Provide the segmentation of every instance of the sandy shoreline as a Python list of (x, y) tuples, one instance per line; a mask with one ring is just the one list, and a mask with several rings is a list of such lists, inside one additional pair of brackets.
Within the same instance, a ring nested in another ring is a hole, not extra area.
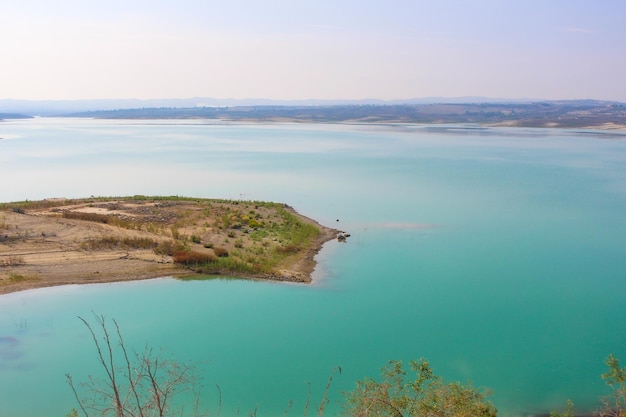
[[(170, 242), (174, 232), (185, 243), (186, 250), (211, 255), (217, 245), (231, 251), (230, 260), (239, 255), (251, 262), (259, 262), (263, 259), (252, 260), (252, 253), (270, 253), (270, 248), (282, 249), (280, 239), (270, 235), (261, 240), (254, 240), (253, 229), (235, 225), (229, 229), (220, 224), (220, 216), (228, 215), (237, 219), (246, 218), (242, 213), (255, 213), (260, 222), (274, 224), (282, 220), (272, 209), (252, 203), (162, 201), (148, 201), (134, 202), (115, 200), (91, 202), (85, 200), (47, 208), (21, 210), (11, 209), (0, 211), (0, 294), (60, 285), (102, 283), (140, 280), (162, 277), (182, 277), (203, 273), (193, 265), (182, 265), (173, 261), (173, 256), (155, 253), (155, 249), (130, 247), (88, 247), (85, 243), (125, 239), (133, 242), (150, 239), (155, 245)], [(314, 225), (320, 232), (304, 246), (289, 252), (272, 269), (259, 272), (223, 269), (205, 274), (277, 281), (309, 283), (316, 264), (315, 257), (326, 242), (337, 238), (338, 230), (326, 227), (286, 206), (281, 206), (303, 223)], [(131, 218), (135, 227), (124, 227), (62, 216), (65, 212), (84, 213)], [(187, 217), (181, 220), (182, 212)]]

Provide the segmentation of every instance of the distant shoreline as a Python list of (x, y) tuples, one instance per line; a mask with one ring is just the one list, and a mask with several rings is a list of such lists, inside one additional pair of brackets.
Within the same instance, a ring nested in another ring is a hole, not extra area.
[(557, 100), (529, 102), (444, 102), (420, 104), (353, 104), (331, 105), (254, 105), (175, 107), (122, 108), (103, 110), (39, 110), (4, 113), (12, 118), (31, 117), (38, 114), (48, 117), (65, 117), (128, 120), (213, 120), (219, 122), (296, 123), (317, 123), (392, 124), (473, 124), (489, 127), (516, 127), (539, 128), (584, 129), (608, 131), (626, 131), (626, 103), (594, 100)]
[[(263, 124), (264, 125), (279, 125), (284, 124), (303, 125), (307, 124), (316, 125), (320, 125), (324, 124), (342, 126), (399, 126), (417, 126), (421, 127), (436, 126), (475, 126), (481, 128), (503, 128), (522, 129), (526, 128), (537, 129), (554, 129), (578, 131), (583, 130), (601, 132), (609, 134), (613, 132), (620, 135), (626, 132), (626, 123), (622, 124), (614, 123), (607, 123), (599, 125), (591, 125), (571, 127), (566, 127), (548, 123), (542, 126), (528, 125), (509, 123), (487, 123), (483, 124), (479, 123), (452, 122), (440, 123), (435, 122), (431, 123), (421, 122), (398, 122), (394, 121), (382, 122), (344, 121), (340, 122), (308, 121), (286, 120), (268, 120), (246, 119), (229, 120), (203, 119), (199, 118), (189, 119), (179, 119), (147, 118), (143, 119), (119, 118), (97, 118), (77, 117), (74, 119), (97, 120), (122, 120), (142, 122), (147, 125), (159, 125), (186, 124), (201, 125), (205, 124), (226, 126)], [(57, 118), (72, 119), (69, 117), (60, 117), (50, 116), (45, 118)], [(26, 118), (19, 119), (0, 119), (0, 123), (7, 120), (22, 120)], [(0, 136), (0, 140), (7, 139)], [(203, 121), (208, 122), (215, 122), (213, 123), (203, 123)]]
[[(491, 123), (449, 122), (415, 122), (393, 121), (380, 122), (362, 121), (345, 121), (337, 122), (315, 121), (304, 121), (284, 119), (236, 119), (236, 120), (196, 118), (174, 118), (170, 119), (162, 118), (102, 118), (58, 116), (47, 116), (42, 118), (78, 119), (95, 120), (115, 120), (142, 121), (155, 124), (159, 121), (164, 125), (177, 123), (182, 124), (188, 123), (201, 125), (203, 121), (212, 121), (222, 126), (237, 125), (264, 124), (269, 125), (292, 124), (296, 125), (313, 124), (343, 125), (350, 126), (443, 126), (449, 125), (454, 126), (473, 125), (483, 128), (526, 128), (541, 129), (584, 130), (603, 132), (614, 132), (619, 133), (626, 132), (626, 123), (606, 123), (598, 125), (562, 126), (556, 123), (547, 122), (543, 125), (526, 124), (513, 122)], [(35, 119), (31, 116), (13, 119), (0, 119), (0, 123), (9, 120), (14, 120)], [(0, 140), (7, 139), (0, 136)]]

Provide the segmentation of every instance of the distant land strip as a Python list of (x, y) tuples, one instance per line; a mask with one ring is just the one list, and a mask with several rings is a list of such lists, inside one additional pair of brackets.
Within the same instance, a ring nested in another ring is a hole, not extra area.
[[(230, 122), (281, 122), (304, 123), (373, 123), (450, 124), (476, 124), (484, 126), (497, 126), (543, 128), (580, 128), (614, 130), (626, 130), (626, 103), (592, 100), (565, 100), (522, 103), (517, 102), (413, 104), (360, 104), (338, 105), (301, 105), (295, 106), (281, 105), (181, 107), (156, 107), (87, 111), (74, 112), (54, 115), (58, 117), (69, 117), (111, 119), (208, 119)], [(35, 114), (0, 114), (0, 119), (31, 117)]]
[(317, 123), (414, 123), (445, 124), (468, 123), (492, 126), (574, 128), (615, 129), (626, 129), (626, 104), (588, 100), (579, 101), (557, 101), (530, 103), (427, 104), (409, 105), (348, 105), (326, 106), (256, 106), (128, 109), (74, 113), (67, 116), (115, 119), (218, 119), (228, 121), (286, 122)]

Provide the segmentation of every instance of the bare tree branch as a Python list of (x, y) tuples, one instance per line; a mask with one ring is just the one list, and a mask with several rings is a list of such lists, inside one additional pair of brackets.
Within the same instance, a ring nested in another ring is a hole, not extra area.
[[(88, 382), (83, 384), (83, 391), (88, 396), (81, 396), (70, 375), (66, 375), (67, 380), (82, 411), (86, 417), (94, 416), (137, 417), (158, 417), (183, 416), (186, 409), (175, 410), (171, 404), (175, 396), (187, 391), (194, 391), (195, 399), (194, 417), (200, 417), (200, 395), (194, 390), (195, 376), (194, 367), (188, 364), (182, 364), (174, 360), (164, 359), (154, 353), (147, 345), (143, 352), (131, 359), (118, 322), (113, 320), (115, 331), (113, 335), (109, 332), (105, 317), (96, 315), (95, 319), (102, 334), (98, 336), (95, 328), (84, 318), (78, 317), (89, 330), (96, 348), (99, 362), (104, 370), (104, 377), (100, 379), (89, 376)], [(115, 335), (120, 345), (114, 346)], [(221, 408), (221, 390), (219, 407)]]
[(85, 407), (78, 394), (73, 382), (72, 376), (68, 373), (66, 376), (67, 381), (70, 386), (79, 405), (79, 406), (85, 415), (85, 417), (89, 417), (89, 414), (85, 408)]

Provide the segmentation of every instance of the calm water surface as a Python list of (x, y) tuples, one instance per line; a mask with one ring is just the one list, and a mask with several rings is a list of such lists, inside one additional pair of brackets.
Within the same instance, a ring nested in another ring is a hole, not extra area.
[(204, 379), (206, 405), (215, 412), (218, 383), (223, 395), (223, 416), (257, 408), (260, 416), (281, 415), (291, 399), (295, 402), (289, 415), (302, 415), (309, 381), (313, 400), (318, 402), (332, 369), (343, 368), (333, 381), (327, 415), (338, 415), (341, 392), (351, 389), (358, 378), (375, 375), (388, 359), (428, 358), (438, 375), (490, 388), (501, 415), (526, 415), (546, 412), (573, 398), (580, 412), (594, 410), (597, 397), (607, 392), (600, 378), (605, 357), (612, 352), (626, 360), (626, 134), (536, 129), (486, 129), (464, 126), (237, 125), (192, 123), (38, 119), (0, 122), (0, 201), (98, 195), (176, 195), (287, 202), (304, 214), (353, 233), (348, 244), (329, 242), (319, 256), (314, 285), (306, 286), (221, 279), (185, 282), (165, 278), (143, 282), (51, 288), (0, 296), (0, 416), (64, 416), (75, 404), (63, 376), (69, 372), (79, 382), (99, 369), (89, 333), (76, 316), (91, 318), (94, 312), (118, 320), (128, 344), (140, 352), (147, 343), (197, 365)]

